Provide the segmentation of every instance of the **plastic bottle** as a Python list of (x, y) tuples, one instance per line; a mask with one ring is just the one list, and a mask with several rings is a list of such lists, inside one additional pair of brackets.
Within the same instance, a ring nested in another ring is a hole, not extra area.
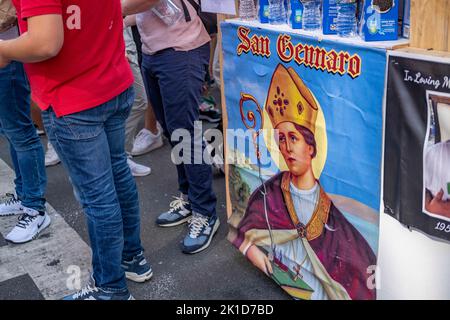
[(173, 1), (169, 0), (161, 0), (154, 6), (153, 6), (151, 10), (152, 10), (154, 14), (158, 16), (166, 25), (171, 26), (177, 23), (177, 22), (181, 20), (184, 15), (182, 11)]
[(357, 21), (356, 17), (357, 7), (357, 0), (337, 0), (337, 7), (338, 11), (336, 27), (337, 29), (337, 34), (341, 37), (352, 37), (356, 36), (357, 28)]
[(240, 0), (239, 3), (239, 16), (241, 20), (248, 21), (257, 20), (257, 11), (256, 6), (254, 0)]
[(285, 4), (285, 0), (269, 0), (269, 23), (272, 24), (283, 24), (287, 23), (287, 12)]
[(322, 19), (321, 12), (322, 0), (303, 0), (303, 29), (306, 30), (312, 31), (321, 29), (321, 23)]

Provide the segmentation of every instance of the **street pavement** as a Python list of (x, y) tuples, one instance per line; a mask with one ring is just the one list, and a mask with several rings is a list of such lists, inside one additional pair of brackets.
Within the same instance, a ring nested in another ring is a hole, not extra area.
[[(129, 283), (129, 289), (136, 299), (189, 300), (193, 299), (236, 300), (254, 300), (265, 299), (269, 300), (288, 299), (287, 295), (276, 285), (247, 261), (226, 239), (228, 231), (225, 200), (225, 178), (221, 175), (214, 175), (214, 189), (218, 198), (217, 210), (221, 221), (220, 230), (207, 250), (195, 255), (186, 255), (181, 252), (180, 243), (188, 231), (186, 225), (170, 228), (161, 228), (155, 225), (155, 219), (162, 212), (167, 210), (173, 196), (177, 194), (177, 180), (175, 167), (170, 160), (170, 149), (166, 140), (165, 146), (147, 155), (134, 158), (136, 162), (151, 166), (153, 172), (150, 176), (136, 179), (140, 196), (142, 224), (142, 240), (146, 255), (153, 267), (154, 273), (153, 279), (144, 284)], [(90, 255), (89, 242), (84, 214), (76, 201), (64, 167), (59, 165), (47, 169), (48, 180), (47, 193), (48, 209), (52, 218), (52, 225), (36, 240), (24, 245), (7, 244), (3, 238), (15, 223), (17, 216), (13, 217), (0, 218), (0, 299), (59, 299), (72, 292), (75, 283), (73, 276), (79, 274), (83, 286), (90, 272)], [(4, 137), (0, 137), (0, 195), (13, 191), (13, 174), (7, 141)], [(41, 141), (46, 145), (45, 135)]]

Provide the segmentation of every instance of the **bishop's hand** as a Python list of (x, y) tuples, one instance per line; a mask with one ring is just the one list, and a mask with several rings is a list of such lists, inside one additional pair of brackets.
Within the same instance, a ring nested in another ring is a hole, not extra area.
[(262, 251), (255, 245), (251, 245), (251, 246), (247, 251), (246, 255), (249, 260), (258, 268), (268, 275), (269, 277), (273, 272), (272, 265), (267, 255)]

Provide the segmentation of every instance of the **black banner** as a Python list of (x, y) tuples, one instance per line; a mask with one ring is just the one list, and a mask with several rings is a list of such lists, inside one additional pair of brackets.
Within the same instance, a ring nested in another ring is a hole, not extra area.
[(406, 225), (420, 230), (432, 236), (449, 241), (450, 237), (450, 80), (450, 63), (443, 60), (439, 61), (426, 61), (416, 56), (404, 57), (390, 55), (388, 65), (388, 77), (386, 105), (384, 175), (384, 198), (385, 212), (391, 215)]

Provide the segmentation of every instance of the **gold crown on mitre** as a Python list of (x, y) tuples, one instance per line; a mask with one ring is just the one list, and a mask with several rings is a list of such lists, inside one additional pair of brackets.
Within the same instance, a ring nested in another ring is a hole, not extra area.
[(272, 78), (266, 103), (266, 108), (274, 129), (281, 123), (286, 122), (292, 122), (308, 129), (315, 135), (315, 126), (318, 113), (318, 106), (311, 92), (300, 78), (293, 68), (287, 68), (280, 64), (276, 68)]

